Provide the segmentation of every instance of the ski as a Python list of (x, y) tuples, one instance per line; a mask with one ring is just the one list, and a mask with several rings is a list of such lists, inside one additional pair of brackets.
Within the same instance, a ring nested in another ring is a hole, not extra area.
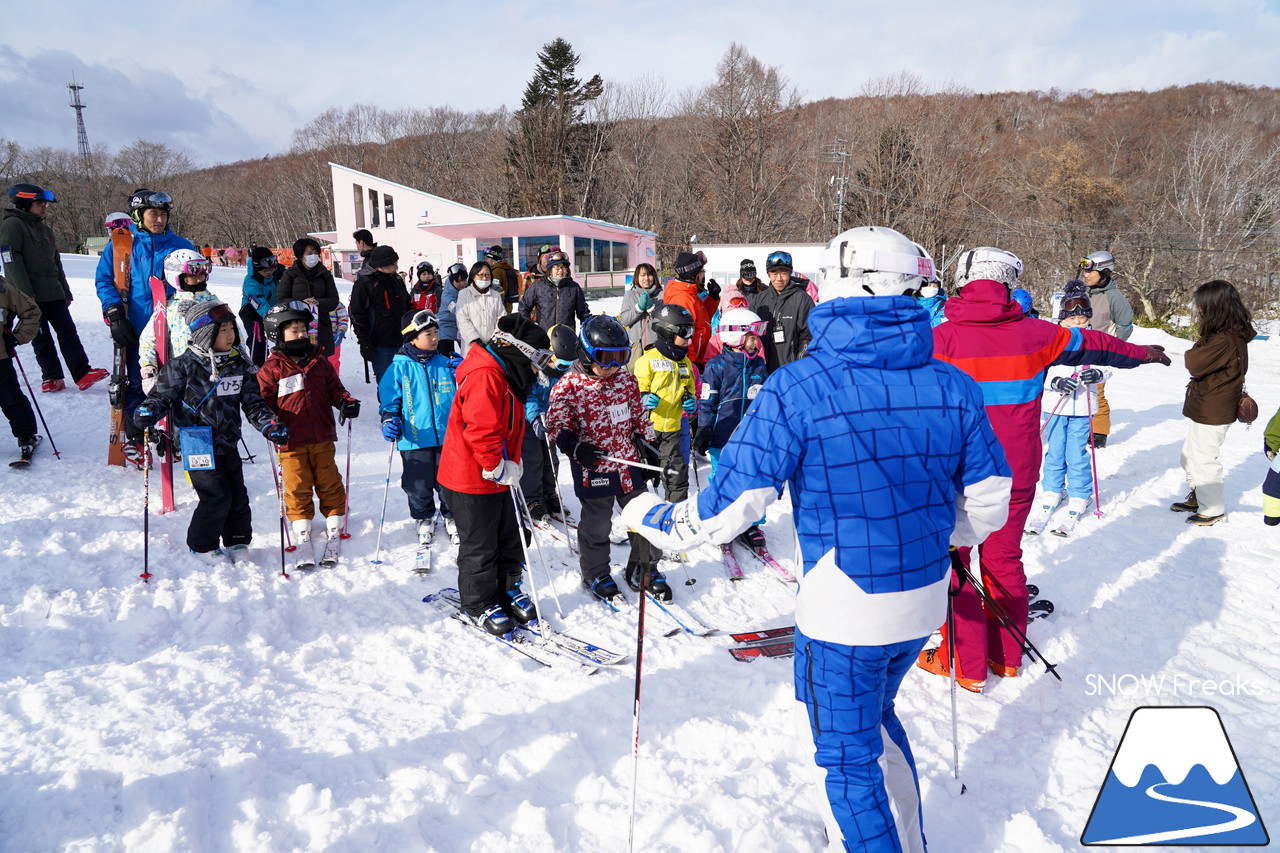
[[(163, 371), (168, 360), (169, 342), (166, 287), (163, 280), (154, 276), (150, 276), (150, 286), (153, 304), (152, 324), (159, 370)], [(165, 451), (160, 461), (162, 514), (175, 512), (173, 480), (173, 462), (174, 456), (171, 441), (170, 419), (167, 415), (158, 422), (157, 427), (166, 438)]]
[(571, 538), (566, 538), (564, 530), (548, 518), (535, 521), (534, 524), (535, 528), (544, 532), (551, 536), (553, 540), (564, 543), (567, 545), (572, 553), (577, 554), (578, 550), (577, 546)]
[(736, 642), (752, 644), (763, 642), (769, 642), (792, 638), (795, 632), (795, 626), (787, 626), (778, 628), (731, 634), (732, 639)]
[(11, 468), (21, 470), (29, 468), (34, 453), (43, 440), (43, 436), (39, 434), (35, 434), (35, 443), (28, 448), (20, 448), (21, 454), (19, 459), (9, 463)]
[(772, 570), (778, 579), (785, 583), (791, 584), (796, 583), (796, 579), (792, 572), (780, 563), (771, 555), (766, 546), (756, 547), (746, 547), (751, 554), (768, 568)]
[[(107, 464), (122, 467), (126, 465), (123, 449), (125, 437), (123, 404), (128, 382), (126, 353), (124, 347), (113, 341), (112, 369), (108, 387), (111, 410)], [(111, 241), (113, 256), (113, 281), (127, 315), (131, 283), (131, 257), (133, 245), (132, 232), (127, 228), (119, 228), (112, 231)]]
[(1070, 536), (1073, 533), (1076, 526), (1083, 514), (1069, 513), (1068, 517), (1054, 528), (1050, 534), (1065, 538)]
[(323, 553), (318, 565), (322, 567), (330, 568), (337, 565), (340, 557), (340, 550), (341, 536), (335, 535), (326, 540)]
[(751, 661), (763, 658), (786, 658), (794, 656), (794, 641), (786, 640), (775, 643), (732, 648), (728, 650), (735, 659), (741, 661)]
[(715, 633), (716, 629), (709, 627), (691, 615), (683, 608), (673, 602), (663, 602), (646, 590), (645, 594), (650, 602), (656, 606), (677, 625), (680, 630), (695, 636), (707, 636)]
[(508, 634), (499, 636), (491, 634), (472, 621), (460, 608), (460, 595), (457, 589), (447, 588), (423, 597), (422, 601), (445, 613), (451, 618), (481, 635), (497, 641), (543, 666), (561, 669), (570, 669), (590, 674), (599, 669), (597, 665), (586, 661), (577, 655), (562, 650), (541, 638), (538, 634), (524, 626), (517, 626)]
[(562, 649), (578, 656), (591, 663), (606, 666), (615, 665), (626, 660), (628, 656), (624, 653), (617, 653), (567, 634), (555, 630), (540, 619), (536, 619), (524, 628)]
[(1052, 614), (1055, 608), (1051, 601), (1042, 599), (1031, 602), (1028, 611), (1028, 622), (1035, 621), (1046, 617)]
[(724, 544), (720, 546), (722, 554), (722, 559), (730, 581), (739, 581), (743, 580), (745, 576), (741, 567), (732, 549), (732, 544)]
[(418, 545), (416, 550), (413, 571), (416, 574), (430, 574), (434, 569), (434, 552), (431, 543), (427, 543)]

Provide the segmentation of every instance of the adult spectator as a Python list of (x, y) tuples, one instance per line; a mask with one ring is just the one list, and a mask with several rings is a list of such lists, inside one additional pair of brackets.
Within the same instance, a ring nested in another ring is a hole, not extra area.
[(749, 301), (749, 308), (769, 324), (763, 339), (767, 366), (770, 373), (802, 357), (806, 352), (811, 337), (808, 325), (808, 316), (815, 303), (807, 291), (808, 280), (794, 276), (792, 257), (787, 251), (777, 251), (768, 256), (766, 269), (770, 284)]
[(519, 275), (511, 264), (505, 259), (503, 247), (499, 245), (492, 245), (485, 253), (485, 257), (491, 269), (493, 279), (503, 292), (504, 313), (512, 313), (520, 297)]
[(38, 334), (40, 313), (35, 301), (15, 288), (7, 286), (5, 276), (0, 274), (0, 408), (9, 423), (12, 434), (18, 441), (20, 452), (27, 459), (41, 439), (37, 434), (37, 419), (30, 402), (23, 392), (13, 365), (17, 347), (30, 341)]
[[(1016, 629), (1026, 632), (1028, 604), (1021, 541), (1039, 475), (1041, 458), (1040, 418), (1045, 369), (1052, 365), (1087, 365), (1131, 368), (1146, 363), (1171, 364), (1162, 347), (1132, 345), (1101, 332), (1067, 327), (1026, 316), (1010, 295), (1022, 270), (1022, 262), (1011, 253), (989, 246), (963, 252), (958, 258), (955, 283), (959, 293), (946, 301), (946, 322), (933, 328), (936, 358), (962, 369), (977, 381), (982, 390), (987, 414), (1008, 460), (1013, 480), (1007, 522), (979, 547), (982, 581), (991, 598), (1002, 608)], [(953, 621), (959, 664), (958, 681), (966, 690), (982, 692), (989, 667), (998, 677), (1017, 677), (1023, 654), (1019, 642), (989, 613), (972, 585), (956, 590)], [(949, 674), (951, 632), (944, 625), (942, 646), (922, 652), (919, 665), (932, 673)], [(969, 549), (963, 548), (960, 556), (966, 567), (972, 564)]]
[(370, 272), (369, 256), (373, 248), (377, 246), (370, 231), (366, 229), (357, 229), (352, 236), (358, 252), (361, 256), (363, 260), (362, 265), (357, 272), (357, 276)]
[(351, 323), (359, 342), (362, 358), (371, 363), (378, 383), (389, 367), (393, 358), (403, 344), (401, 319), (409, 309), (409, 295), (404, 283), (397, 273), (399, 256), (391, 246), (374, 246), (366, 260), (372, 270), (359, 276), (353, 286), (350, 309)]
[[(139, 360), (139, 335), (150, 320), (153, 308), (150, 280), (153, 276), (164, 281), (164, 260), (170, 252), (182, 248), (195, 250), (193, 243), (168, 229), (173, 200), (167, 193), (138, 188), (129, 198), (132, 238), (130, 286), (128, 295), (117, 292), (114, 276), (114, 243), (107, 242), (95, 273), (96, 291), (114, 342), (124, 348), (127, 376), (123, 404), (126, 441), (122, 449), (126, 459), (140, 467), (144, 459), (142, 430), (134, 422), (134, 412), (144, 398)], [(166, 286), (166, 297), (174, 292), (172, 287)]]
[[(694, 320), (694, 330), (688, 352), (689, 359), (701, 370), (705, 366), (707, 346), (712, 333), (711, 320), (719, 307), (721, 288), (715, 280), (706, 281), (705, 276), (706, 257), (701, 251), (694, 253), (684, 251), (677, 255), (675, 266), (676, 276), (667, 282), (662, 297), (663, 304), (674, 304), (687, 308)], [(705, 282), (705, 295), (703, 288)]]
[(642, 352), (653, 340), (654, 336), (650, 326), (650, 319), (663, 304), (662, 294), (656, 269), (648, 263), (641, 263), (634, 269), (631, 288), (626, 292), (618, 317), (619, 322), (628, 330), (632, 353), (627, 368), (634, 373), (635, 366)]
[(583, 289), (570, 275), (570, 260), (564, 252), (552, 251), (541, 259), (547, 274), (529, 285), (519, 302), (519, 313), (526, 319), (534, 321), (545, 331), (556, 325), (565, 325), (577, 332), (577, 322), (590, 316)]
[(438, 312), (439, 332), (438, 352), (451, 357), (455, 352), (460, 338), (456, 314), (459, 292), (466, 287), (469, 276), (468, 268), (459, 262), (448, 267), (441, 290), (440, 307)]
[(740, 276), (731, 287), (736, 289), (749, 300), (754, 296), (763, 292), (766, 287), (766, 283), (758, 277), (755, 262), (749, 258), (745, 258), (740, 263)]
[(335, 337), (331, 314), (336, 311), (340, 301), (335, 280), (331, 272), (321, 261), (321, 248), (317, 240), (310, 237), (302, 237), (293, 244), (295, 261), (281, 276), (276, 295), (276, 304), (292, 301), (306, 302), (316, 315), (317, 345), (326, 358), (332, 358), (336, 351)]
[[(1133, 311), (1127, 297), (1119, 291), (1114, 281), (1115, 259), (1111, 252), (1102, 250), (1088, 255), (1079, 262), (1080, 276), (1088, 288), (1093, 311), (1090, 327), (1127, 341), (1131, 335), (1133, 327)], [(1111, 429), (1110, 408), (1105, 393), (1105, 383), (1099, 383), (1097, 387), (1098, 409), (1093, 418), (1094, 447), (1105, 447)]]
[(35, 301), (40, 310), (40, 331), (31, 344), (43, 376), (42, 392), (56, 392), (65, 388), (63, 367), (58, 355), (59, 348), (74, 382), (80, 390), (85, 390), (108, 375), (107, 369), (91, 367), (69, 310), (73, 297), (60, 260), (55, 234), (45, 221), (49, 205), (56, 202), (53, 192), (32, 184), (20, 183), (8, 190), (13, 208), (5, 211), (0, 224), (0, 254), (8, 284)]

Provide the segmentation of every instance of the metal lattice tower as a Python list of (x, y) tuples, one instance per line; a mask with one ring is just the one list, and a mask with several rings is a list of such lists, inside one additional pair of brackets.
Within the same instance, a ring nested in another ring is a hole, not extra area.
[(76, 83), (73, 73), (73, 81), (66, 86), (71, 93), (72, 101), (70, 105), (76, 112), (77, 118), (78, 146), (84, 169), (87, 175), (90, 170), (90, 150), (83, 115), (83, 111), (86, 105), (81, 102), (79, 93), (84, 87)]

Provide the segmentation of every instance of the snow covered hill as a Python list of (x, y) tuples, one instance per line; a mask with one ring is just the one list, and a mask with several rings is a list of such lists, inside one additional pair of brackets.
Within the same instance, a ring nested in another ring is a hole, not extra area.
[[(33, 851), (616, 851), (625, 849), (630, 796), (633, 671), (629, 663), (588, 676), (544, 669), (428, 609), (421, 597), (456, 582), (455, 549), (439, 543), (434, 576), (411, 575), (414, 535), (394, 464), (381, 566), (371, 565), (389, 452), (375, 427), (374, 397), (353, 345), (344, 355), (343, 382), (367, 405), (353, 432), (351, 530), (340, 567), (280, 579), (277, 506), (265, 440), (246, 430), (256, 462), (245, 467), (254, 513), (253, 565), (204, 570), (188, 554), (183, 540), (194, 497), (179, 476), (177, 513), (151, 517), (150, 585), (139, 582), (143, 552), (141, 475), (106, 466), (107, 386), (37, 395), (63, 459), (55, 460), (46, 440), (29, 471), (3, 471), (0, 495), (0, 851)], [(1107, 385), (1115, 426), (1110, 445), (1098, 453), (1103, 517), (1086, 519), (1071, 538), (1045, 537), (1026, 541), (1028, 575), (1058, 610), (1032, 627), (1032, 638), (1060, 668), (1062, 684), (1028, 664), (1025, 677), (959, 697), (962, 797), (952, 784), (948, 682), (919, 672), (908, 677), (898, 702), (921, 772), (926, 830), (933, 851), (1074, 851), (1129, 714), (1140, 704), (1210, 704), (1218, 709), (1264, 821), (1280, 827), (1280, 739), (1272, 720), (1280, 697), (1280, 667), (1269, 632), (1280, 619), (1280, 530), (1261, 524), (1262, 424), (1280, 402), (1280, 342), (1255, 342), (1248, 386), (1264, 411), (1259, 425), (1233, 428), (1224, 446), (1229, 520), (1212, 528), (1192, 528), (1166, 506), (1187, 491), (1178, 466), (1185, 341), (1138, 329), (1134, 341), (1168, 345), (1175, 365), (1120, 372)], [(806, 756), (797, 744), (790, 661), (734, 662), (725, 637), (664, 636), (652, 630), (646, 640), (637, 838), (644, 851), (807, 851), (823, 843)], [(678, 603), (723, 632), (790, 624), (790, 590), (753, 564), (742, 584), (729, 584), (715, 548), (691, 553), (692, 587), (677, 570), (671, 577)], [(541, 540), (571, 632), (619, 651), (634, 652), (636, 625), (587, 600), (566, 547)], [(77, 298), (72, 307), (94, 366), (109, 366), (110, 344), (92, 288), (93, 259), (64, 256)], [(774, 553), (789, 563), (792, 537), (788, 508), (777, 505), (766, 528)], [(238, 309), (241, 271), (215, 269), (212, 289)], [(26, 346), (19, 352), (38, 389), (38, 367)], [(0, 459), (17, 450), (0, 441)]]

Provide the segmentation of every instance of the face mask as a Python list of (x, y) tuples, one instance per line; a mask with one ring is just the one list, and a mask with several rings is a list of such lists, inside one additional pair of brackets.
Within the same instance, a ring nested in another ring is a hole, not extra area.
[(921, 296), (926, 298), (936, 296), (939, 291), (939, 287), (936, 285), (925, 285), (920, 290)]
[(492, 284), (492, 279), (486, 280), (475, 279), (473, 282), (476, 289), (482, 292), (487, 292)]
[(277, 348), (287, 356), (300, 356), (305, 354), (308, 350), (310, 346), (310, 342), (308, 338), (300, 338), (282, 342)]
[(314, 268), (320, 261), (320, 256), (315, 254), (306, 254), (303, 259), (304, 266), (309, 269)]
[(182, 276), (179, 287), (182, 291), (194, 293), (202, 292), (207, 289), (207, 279), (198, 282), (190, 283), (186, 281), (187, 276)]

